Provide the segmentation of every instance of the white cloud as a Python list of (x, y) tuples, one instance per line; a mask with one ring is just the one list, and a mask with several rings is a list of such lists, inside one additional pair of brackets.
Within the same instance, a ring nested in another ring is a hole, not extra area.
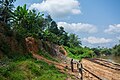
[(119, 36), (115, 38), (119, 39), (117, 40), (120, 40), (120, 36)]
[(89, 43), (92, 44), (101, 44), (108, 43), (112, 41), (112, 39), (99, 38), (93, 37), (87, 37), (89, 38), (84, 38), (81, 40)]
[(96, 26), (90, 24), (80, 23), (71, 23), (71, 24), (64, 22), (58, 22), (58, 27), (62, 26), (62, 28), (63, 26), (65, 30), (69, 32), (78, 33), (85, 32), (89, 33), (93, 33), (97, 32), (97, 30)]
[(116, 33), (120, 33), (120, 24), (117, 24), (113, 25), (109, 25), (109, 28), (104, 31), (106, 33), (110, 33), (111, 34)]
[(80, 3), (76, 0), (44, 0), (40, 3), (35, 3), (30, 6), (29, 9), (36, 9), (40, 11), (41, 13), (41, 11), (46, 12), (47, 12), (53, 17), (62, 17), (66, 16), (70, 14), (80, 14), (81, 13), (80, 9), (79, 5), (80, 7)]

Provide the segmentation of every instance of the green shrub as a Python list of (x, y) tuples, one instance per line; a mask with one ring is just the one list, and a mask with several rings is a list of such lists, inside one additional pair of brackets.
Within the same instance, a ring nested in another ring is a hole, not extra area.
[(77, 47), (71, 48), (64, 46), (64, 47), (68, 53), (68, 56), (72, 58), (81, 60), (83, 58), (91, 58), (95, 56), (95, 52), (94, 54), (93, 51), (87, 48)]
[(0, 80), (7, 80), (4, 76), (0, 75)]
[(0, 39), (1, 40), (0, 43), (0, 49), (4, 54), (9, 55), (7, 54), (11, 52), (11, 49), (8, 43), (6, 42), (4, 41), (6, 40)]

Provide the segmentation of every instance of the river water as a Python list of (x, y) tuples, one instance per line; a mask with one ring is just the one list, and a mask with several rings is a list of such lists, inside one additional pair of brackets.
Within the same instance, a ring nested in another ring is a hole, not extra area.
[(109, 55), (111, 56), (100, 56), (100, 58), (102, 58), (112, 62), (119, 63), (120, 65), (120, 56), (115, 56)]

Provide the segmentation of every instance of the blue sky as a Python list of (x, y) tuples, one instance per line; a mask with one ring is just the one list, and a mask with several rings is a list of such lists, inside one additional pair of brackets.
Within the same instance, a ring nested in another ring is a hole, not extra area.
[(67, 32), (68, 31), (70, 33), (74, 33), (78, 35), (81, 39), (84, 46), (95, 47), (99, 46), (104, 47), (113, 47), (114, 45), (119, 43), (120, 37), (120, 8), (120, 0), (43, 0), (18, 0), (15, 2), (15, 6), (26, 4), (28, 9), (35, 9), (41, 12), (47, 13), (51, 15), (54, 20), (58, 23), (58, 26), (63, 26)]

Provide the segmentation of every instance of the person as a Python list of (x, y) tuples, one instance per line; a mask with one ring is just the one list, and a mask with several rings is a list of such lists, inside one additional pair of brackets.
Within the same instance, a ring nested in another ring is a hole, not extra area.
[(71, 59), (71, 70), (73, 73), (73, 59)]
[(83, 67), (82, 63), (80, 61), (77, 63), (77, 67), (79, 71), (80, 76), (81, 75), (80, 79), (83, 80), (83, 72), (82, 74)]

